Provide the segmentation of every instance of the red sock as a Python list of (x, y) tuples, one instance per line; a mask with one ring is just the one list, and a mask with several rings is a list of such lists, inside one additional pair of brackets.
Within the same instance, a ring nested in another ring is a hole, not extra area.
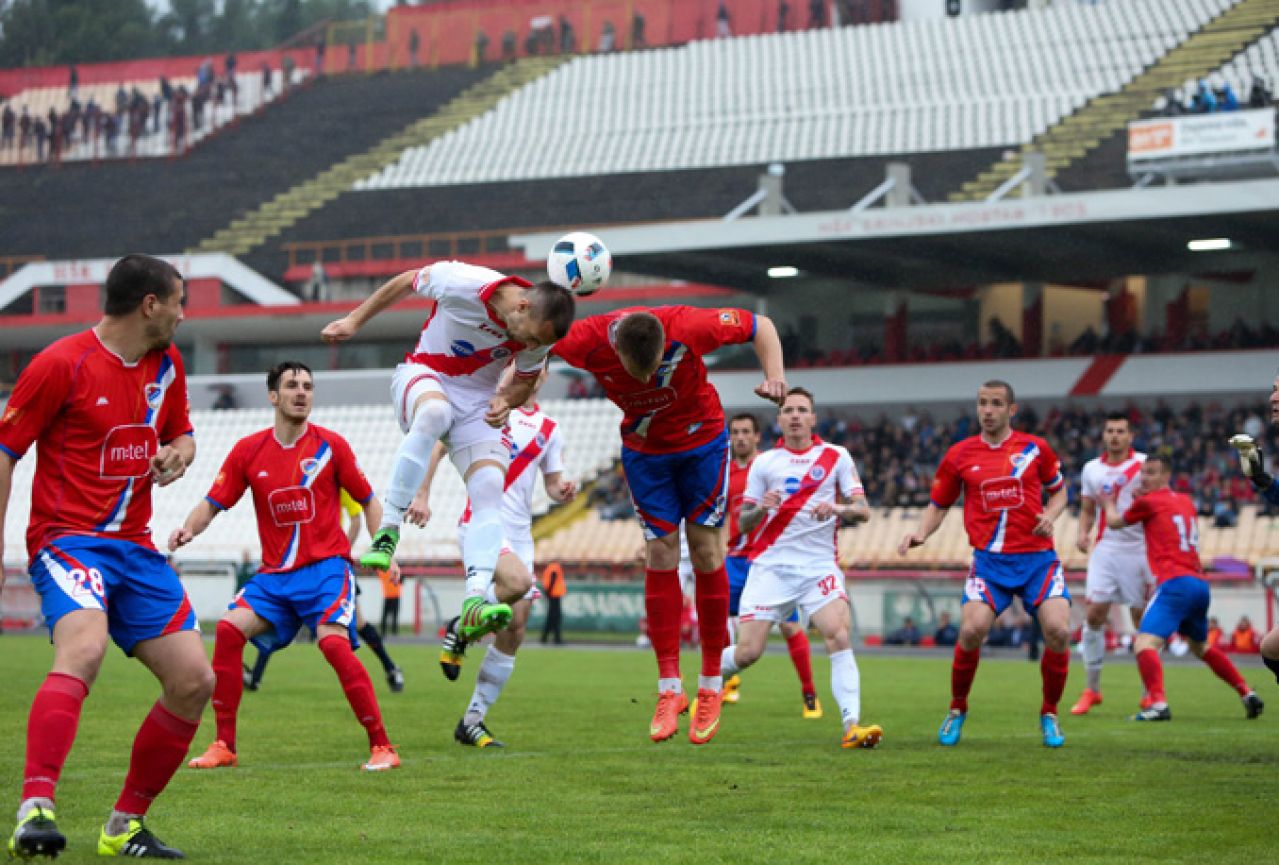
[(1057, 714), (1058, 704), (1064, 691), (1069, 671), (1070, 658), (1069, 651), (1056, 652), (1045, 647), (1041, 659), (1041, 668), (1043, 699), (1041, 714)]
[(696, 582), (696, 602), (701, 643), (702, 659), (701, 676), (721, 676), (722, 651), (728, 644), (728, 631), (727, 627), (729, 592), (727, 573), (722, 563), (717, 570), (709, 573), (695, 572)]
[(1166, 695), (1164, 689), (1162, 664), (1158, 654), (1154, 649), (1147, 648), (1137, 653), (1136, 659), (1139, 671), (1146, 691), (1153, 703), (1158, 704), (1167, 702)]
[(224, 620), (217, 624), (212, 666), (216, 677), (212, 701), (216, 721), (217, 739), (222, 740), (231, 751), (236, 751), (236, 733), (237, 715), (243, 692), (243, 654), (247, 637), (234, 625)]
[(980, 646), (972, 650), (966, 650), (956, 642), (952, 667), (952, 698), (951, 709), (966, 713), (968, 709), (967, 700), (980, 658), (981, 652)]
[(26, 762), (22, 794), (22, 799), (37, 798), (54, 799), (55, 789), (62, 769), (76, 735), (82, 704), (88, 693), (88, 685), (77, 677), (60, 673), (49, 673), (36, 694), (30, 710), (27, 731)]
[(800, 629), (787, 639), (788, 650), (792, 661), (801, 682), (802, 693), (806, 695), (815, 694), (815, 689), (812, 677), (811, 654), (810, 643), (805, 631)]
[[(662, 570), (648, 569), (646, 573), (645, 598), (649, 637), (658, 662), (659, 678), (679, 678), (680, 620), (683, 607), (683, 595), (677, 570)], [(719, 674), (717, 664), (715, 676)]]
[(186, 720), (172, 713), (158, 700), (140, 728), (134, 741), (130, 765), (123, 789), (114, 809), (125, 814), (145, 815), (153, 800), (162, 792), (185, 758), (198, 729), (199, 722)]
[(319, 647), (326, 659), (335, 670), (351, 707), (360, 723), (364, 726), (368, 734), (370, 747), (391, 745), (384, 728), (379, 708), (368, 672), (355, 656), (347, 637), (330, 634), (319, 641)]
[(1202, 659), (1212, 670), (1215, 674), (1238, 692), (1241, 696), (1245, 696), (1252, 690), (1246, 681), (1241, 675), (1231, 660), (1219, 648), (1213, 647), (1207, 650)]

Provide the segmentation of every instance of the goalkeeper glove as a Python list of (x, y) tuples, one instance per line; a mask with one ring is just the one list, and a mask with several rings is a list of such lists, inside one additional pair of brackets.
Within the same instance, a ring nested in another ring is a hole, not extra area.
[(1273, 477), (1264, 470), (1264, 459), (1262, 453), (1251, 436), (1244, 434), (1238, 434), (1229, 439), (1229, 444), (1237, 450), (1242, 471), (1258, 490), (1265, 490), (1273, 484)]

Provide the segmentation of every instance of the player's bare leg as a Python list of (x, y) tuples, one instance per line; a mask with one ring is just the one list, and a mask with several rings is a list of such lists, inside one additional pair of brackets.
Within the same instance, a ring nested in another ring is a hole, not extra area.
[(1058, 706), (1069, 674), (1069, 624), (1070, 602), (1061, 596), (1043, 601), (1035, 611), (1044, 637), (1044, 650), (1041, 660), (1041, 669), (1043, 698), (1040, 715), (1040, 726), (1044, 745), (1053, 748), (1061, 747), (1065, 741), (1058, 722)]
[(842, 748), (875, 748), (882, 739), (884, 729), (878, 724), (861, 725), (860, 675), (851, 645), (851, 608), (847, 601), (839, 599), (827, 604), (812, 614), (811, 621), (823, 637), (831, 664), (832, 690), (840, 710), (843, 725)]
[(247, 642), (272, 630), (272, 625), (247, 607), (238, 607), (227, 612), (217, 626), (212, 666), (215, 678), (212, 700), (216, 725), (215, 739), (202, 756), (189, 760), (188, 767), (198, 769), (230, 768), (237, 766), (237, 717), (244, 686), (242, 672), (244, 650)]
[(1260, 644), (1260, 651), (1264, 664), (1276, 675), (1276, 681), (1279, 682), (1279, 626), (1266, 633)]
[[(200, 634), (195, 631), (183, 631), (139, 642), (132, 652), (160, 681), (164, 691), (135, 737), (130, 765), (122, 792), (99, 836), (98, 855), (125, 855), (156, 858), (181, 858), (182, 853), (160, 842), (144, 825), (144, 817), (151, 804), (167, 785), (186, 757), (204, 709), (215, 687), (215, 679)], [(242, 686), (239, 665), (233, 673)]]
[(78, 610), (60, 618), (53, 629), (54, 660), (51, 670), (35, 696), (30, 710), (27, 729), (26, 760), (21, 802), (17, 813), (18, 825), (9, 842), (10, 856), (56, 855), (65, 848), (66, 840), (56, 825), (54, 807), (56, 785), (76, 735), (83, 702), (98, 674), (108, 643), (107, 616), (99, 610)]
[(967, 700), (980, 659), (981, 648), (996, 617), (993, 609), (983, 602), (970, 600), (962, 605), (960, 630), (955, 646), (952, 667), (952, 699), (948, 713), (939, 731), (939, 743), (946, 746), (953, 746), (959, 742), (968, 707)]
[(1095, 601), (1088, 600), (1081, 640), (1087, 682), (1085, 690), (1070, 711), (1075, 715), (1085, 715), (1092, 707), (1102, 703), (1102, 697), (1100, 683), (1105, 654), (1105, 629), (1109, 620), (1112, 604), (1107, 601)]
[(806, 719), (818, 719), (823, 717), (823, 711), (816, 694), (812, 678), (811, 649), (807, 635), (802, 625), (795, 621), (779, 622), (779, 630), (787, 643), (788, 651), (800, 681), (803, 704), (802, 716)]
[(679, 623), (683, 605), (683, 595), (678, 572), (680, 554), (678, 532), (673, 532), (662, 537), (648, 540), (646, 544), (647, 560), (645, 590), (645, 601), (649, 635), (658, 665), (658, 702), (650, 727), (650, 738), (654, 741), (663, 741), (672, 737), (678, 730), (678, 716), (688, 710), (689, 701), (683, 690), (679, 666), (680, 642)]
[(690, 741), (695, 744), (706, 744), (718, 732), (723, 691), (723, 678), (721, 674), (721, 657), (727, 642), (727, 620), (729, 593), (727, 573), (724, 566), (723, 542), (720, 528), (690, 523), (684, 524), (696, 580), (696, 601), (702, 657), (696, 708), (690, 727)]
[(454, 730), (454, 739), (461, 744), (482, 747), (503, 747), (503, 743), (494, 737), (485, 722), (487, 712), (497, 700), (513, 672), (516, 654), (524, 640), (527, 621), (531, 610), (532, 602), (523, 599), (533, 585), (533, 578), (519, 557), (509, 552), (503, 552), (498, 561), (491, 596), (492, 601), (510, 604), (514, 612), (511, 623), (495, 634), (493, 644), (488, 650), (477, 672), (476, 684), (466, 712)]

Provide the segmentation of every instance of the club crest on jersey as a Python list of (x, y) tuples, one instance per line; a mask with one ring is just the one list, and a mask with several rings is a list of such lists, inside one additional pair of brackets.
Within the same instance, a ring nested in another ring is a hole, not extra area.
[(535, 442), (539, 449), (545, 449), (547, 442), (547, 438), (544, 433), (538, 432), (535, 437)]
[(511, 356), (511, 350), (503, 346), (497, 346), (491, 350), (490, 356), (495, 360), (503, 360)]
[(303, 474), (309, 478), (313, 477), (320, 469), (320, 460), (313, 458), (308, 458), (300, 461), (300, 467)]
[(820, 483), (826, 476), (826, 472), (825, 468), (819, 465), (814, 465), (808, 474), (808, 477), (814, 481)]
[(149, 383), (144, 386), (144, 396), (148, 407), (152, 410), (158, 410), (163, 400), (164, 394), (164, 387), (157, 383)]
[(473, 344), (464, 340), (455, 340), (450, 344), (450, 348), (454, 355), (460, 357), (468, 357), (474, 355), (476, 350)]

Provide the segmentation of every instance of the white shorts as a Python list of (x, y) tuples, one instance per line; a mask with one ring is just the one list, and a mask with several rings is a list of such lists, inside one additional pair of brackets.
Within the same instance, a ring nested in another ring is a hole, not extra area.
[(833, 564), (824, 569), (801, 571), (768, 567), (757, 563), (752, 565), (749, 576), (741, 596), (739, 608), (739, 621), (743, 623), (754, 620), (767, 621), (777, 623), (786, 621), (797, 606), (808, 619), (830, 603), (837, 600), (848, 601), (843, 572)]
[(1085, 596), (1092, 603), (1122, 603), (1132, 608), (1144, 609), (1148, 601), (1153, 580), (1144, 546), (1122, 547), (1107, 545), (1103, 543), (1094, 549), (1088, 560)]
[[(444, 437), (451, 455), (471, 446), (497, 444), (509, 455), (509, 449), (503, 443), (503, 432), (490, 426), (484, 419), (492, 394), (477, 389), (460, 386), (446, 375), (439, 373), (424, 365), (413, 363), (402, 363), (397, 366), (392, 379), (391, 392), (396, 416), (402, 432), (407, 433), (412, 423), (414, 405), (426, 393), (437, 393), (444, 396), (453, 412), (453, 420)], [(460, 465), (458, 471), (466, 471)]]
[[(534, 601), (542, 597), (537, 581), (534, 565), (534, 543), (531, 535), (525, 534), (517, 540), (511, 541), (511, 534), (504, 534), (499, 555), (511, 554), (517, 557), (523, 564), (534, 579), (531, 587), (521, 600)], [(459, 549), (463, 546), (467, 527), (464, 523), (458, 525), (458, 535)]]

